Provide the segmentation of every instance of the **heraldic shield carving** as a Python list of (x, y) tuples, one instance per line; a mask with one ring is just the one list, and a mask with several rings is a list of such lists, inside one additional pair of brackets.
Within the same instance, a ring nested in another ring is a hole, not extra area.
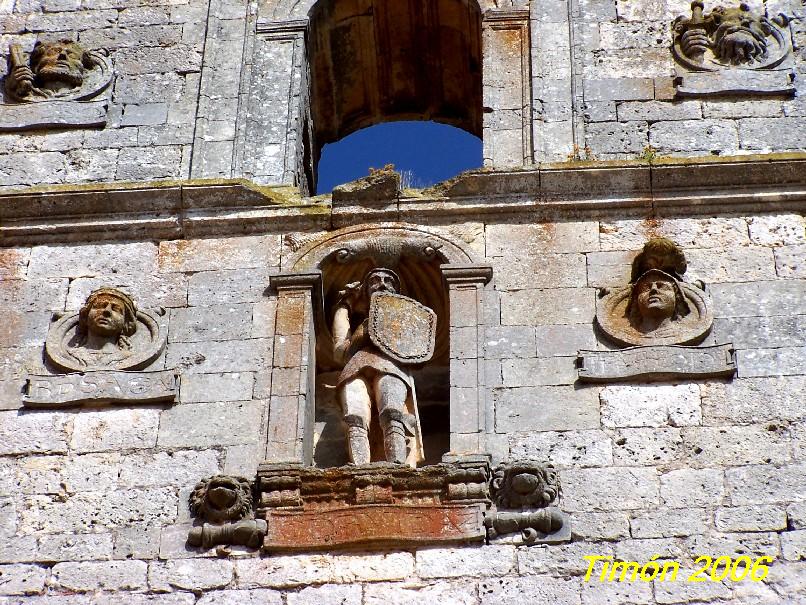
[(389, 292), (377, 292), (372, 297), (370, 303), (368, 329), (371, 342), (386, 355), (400, 363), (415, 364), (429, 361), (434, 354), (435, 346), (437, 315), (433, 310), (406, 296)]

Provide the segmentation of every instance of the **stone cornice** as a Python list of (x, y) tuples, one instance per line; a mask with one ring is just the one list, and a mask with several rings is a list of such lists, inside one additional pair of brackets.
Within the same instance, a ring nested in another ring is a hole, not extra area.
[(173, 181), (46, 186), (0, 191), (0, 245), (99, 240), (178, 239), (216, 235), (330, 229), (366, 221), (396, 221), (417, 222), (431, 218), (452, 219), (489, 214), (520, 214), (534, 220), (560, 220), (605, 217), (638, 217), (802, 211), (806, 209), (806, 152), (726, 158), (687, 158), (656, 160), (650, 163), (636, 161), (547, 164), (520, 170), (482, 170), (465, 173), (427, 190), (404, 190), (395, 198), (370, 203), (363, 199), (332, 201), (329, 195), (303, 199), (294, 187), (260, 186), (243, 179)]

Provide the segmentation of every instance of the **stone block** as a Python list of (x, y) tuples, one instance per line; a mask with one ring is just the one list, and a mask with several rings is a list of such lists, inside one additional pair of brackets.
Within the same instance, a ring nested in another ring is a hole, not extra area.
[(639, 154), (647, 146), (648, 126), (645, 121), (632, 121), (630, 122), (605, 122), (588, 124), (586, 131), (586, 142), (594, 156), (604, 154)]
[(613, 547), (607, 544), (584, 542), (571, 542), (573, 543), (552, 545), (548, 547), (542, 546), (517, 550), (519, 575), (545, 574), (564, 577), (584, 575), (588, 568), (589, 564), (583, 557), (590, 555), (597, 556), (613, 556)]
[(727, 556), (734, 558), (743, 555), (747, 555), (754, 559), (760, 556), (769, 556), (774, 559), (779, 557), (780, 549), (779, 535), (773, 532), (767, 533), (722, 533), (712, 532), (707, 535), (692, 536), (686, 540), (686, 547), (689, 552), (690, 556), (707, 555), (712, 557)]
[(570, 387), (544, 386), (502, 389), (493, 389), (496, 432), (509, 433), (519, 431), (554, 431), (592, 429), (599, 429), (599, 407), (596, 389), (585, 389), (575, 390)]
[(324, 585), (322, 586), (304, 588), (298, 592), (291, 592), (287, 594), (287, 605), (362, 605), (362, 586), (358, 585)]
[(181, 167), (182, 149), (178, 146), (155, 146), (151, 147), (128, 147), (121, 149), (116, 176), (116, 180), (129, 181), (141, 181), (154, 180), (182, 176)]
[(610, 251), (606, 252), (595, 252), (586, 254), (588, 286), (600, 288), (621, 286), (629, 282), (632, 261), (636, 254), (636, 251)]
[(184, 374), (181, 378), (180, 398), (183, 403), (238, 401), (243, 401), (251, 399), (255, 382), (255, 374), (251, 372), (237, 372), (233, 373), (197, 374)]
[(776, 268), (776, 272), (779, 277), (789, 279), (806, 279), (806, 263), (801, 261), (806, 255), (806, 245), (801, 245), (797, 246), (784, 246), (774, 250)]
[(19, 413), (15, 411), (9, 412), (0, 412), (0, 455), (67, 452), (67, 432), (69, 416), (59, 413), (42, 412), (30, 413)]
[(531, 289), (501, 293), (501, 325), (544, 325), (567, 324), (590, 324), (595, 314), (594, 306), (594, 290), (589, 288), (559, 288), (555, 289)]
[(695, 249), (686, 251), (686, 257), (689, 267), (690, 279), (698, 278), (709, 284), (725, 282), (743, 282), (763, 280), (774, 274), (774, 258), (772, 249), (757, 247), (744, 247), (740, 248), (729, 248), (721, 250), (707, 249)]
[(475, 584), (465, 581), (442, 581), (422, 582), (409, 581), (394, 583), (376, 583), (364, 585), (364, 605), (386, 605), (390, 603), (397, 605), (419, 605), (423, 603), (449, 603), (453, 605), (476, 605), (478, 601)]
[[(10, 565), (0, 565), (0, 595), (29, 595), (43, 592), (48, 574), (47, 569), (35, 565), (14, 564)], [(10, 602), (3, 598), (3, 601)]]
[(615, 556), (617, 560), (628, 561), (639, 561), (644, 562), (657, 555), (662, 560), (675, 560), (680, 561), (684, 555), (683, 546), (683, 541), (678, 538), (653, 538), (651, 539), (634, 539), (622, 540), (615, 545)]
[(630, 537), (629, 516), (622, 512), (574, 512), (572, 516), (572, 531), (574, 536), (587, 540), (606, 540), (610, 541)]
[(32, 250), (28, 273), (28, 277), (66, 277), (73, 278), (113, 274), (150, 274), (156, 271), (157, 250), (156, 245), (150, 242), (133, 243), (58, 245), (48, 245), (38, 246)]
[(119, 559), (151, 559), (156, 557), (159, 552), (160, 536), (161, 527), (136, 526), (123, 528), (114, 531), (114, 544), (112, 554), (112, 558)]
[(650, 507), (658, 503), (658, 478), (656, 469), (628, 467), (611, 467), (595, 469), (567, 469), (562, 473), (563, 489), (563, 509), (572, 512), (577, 511), (588, 512), (592, 510), (617, 511)]
[(8, 248), (0, 249), (0, 277), (5, 285), (7, 280), (24, 279), (26, 275), (28, 265), (30, 261), (31, 252), (31, 248), (23, 248)]
[(749, 118), (737, 120), (740, 144), (743, 149), (750, 149), (769, 152), (773, 147), (777, 150), (799, 150), (806, 147), (806, 132), (802, 127), (802, 122), (800, 118), (793, 117), (777, 118)]
[(649, 144), (661, 153), (702, 151), (718, 153), (724, 155), (736, 152), (739, 147), (736, 123), (730, 120), (687, 120), (654, 122), (649, 129)]
[(150, 525), (173, 522), (176, 518), (178, 498), (174, 489), (166, 488), (153, 488), (141, 490), (129, 490), (81, 492), (72, 496), (30, 496), (25, 499), (25, 507), (20, 516), (20, 530), (24, 533), (84, 533), (104, 528), (115, 528), (134, 525)]
[(726, 494), (722, 469), (689, 469), (685, 468), (664, 473), (660, 478), (660, 491), (661, 499), (665, 505), (674, 508), (697, 507), (711, 507), (720, 505)]
[[(115, 172), (119, 154), (119, 150), (115, 149), (100, 150), (96, 149), (81, 149), (69, 151), (66, 155), (66, 180), (70, 182), (105, 181), (111, 181)], [(107, 111), (103, 110), (103, 116), (105, 121)]]
[(714, 520), (715, 528), (722, 532), (742, 532), (779, 531), (787, 528), (787, 511), (782, 507), (771, 505), (756, 505), (754, 506), (742, 506), (726, 508), (720, 508), (715, 511)]
[(252, 316), (252, 327), (251, 338), (272, 338), (275, 334), (275, 330), (277, 298), (264, 298), (253, 305)]
[(775, 214), (751, 217), (747, 219), (749, 228), (750, 238), (755, 244), (765, 246), (781, 246), (806, 244), (806, 218), (796, 214)]
[(215, 271), (227, 269), (262, 268), (280, 266), (280, 235), (261, 235), (259, 236), (248, 236), (170, 241), (161, 242), (159, 248), (159, 267), (161, 272), (186, 272)]
[(550, 461), (553, 466), (565, 467), (609, 466), (613, 464), (612, 442), (607, 434), (598, 430), (588, 430), (584, 431), (567, 431), (561, 432), (555, 431), (520, 433), (515, 433), (509, 436), (510, 449), (513, 459), (529, 459)]
[(634, 253), (642, 248), (648, 238), (661, 236), (671, 239), (682, 248), (717, 248), (722, 249), (750, 244), (746, 220), (739, 218), (666, 218), (650, 221), (631, 219), (600, 221), (600, 238), (602, 249), (606, 251), (615, 250), (630, 251)]
[(63, 154), (55, 152), (40, 152), (36, 153), (19, 153), (0, 157), (0, 185), (4, 186), (19, 185), (40, 185), (46, 183), (58, 183), (63, 182), (65, 175), (65, 159)]
[(75, 32), (95, 28), (114, 27), (118, 14), (116, 10), (85, 10), (81, 11), (44, 13), (34, 13), (27, 16), (26, 23), (26, 30), (36, 32)]
[(115, 67), (117, 73), (125, 75), (134, 75), (154, 73), (169, 73), (174, 72), (179, 73), (198, 72), (201, 66), (201, 53), (193, 48), (180, 43), (169, 48), (140, 46), (120, 49), (116, 54)]
[(699, 568), (686, 565), (680, 567), (675, 581), (655, 582), (655, 598), (658, 604), (664, 605), (673, 603), (704, 602), (730, 598), (732, 593), (730, 587), (726, 584), (727, 580), (720, 582), (707, 581), (703, 582), (691, 582), (685, 581)]
[(44, 342), (47, 337), (48, 328), (51, 322), (51, 311), (39, 311), (27, 313), (21, 313), (9, 308), (4, 319), (4, 329), (0, 334), (0, 348), (9, 348), (13, 346), (35, 346)]
[(743, 378), (754, 377), (789, 375), (800, 375), (806, 373), (806, 347), (785, 347), (781, 348), (737, 350), (737, 365), (739, 369), (739, 376)]
[(202, 307), (194, 307), (170, 310), (170, 329), (168, 337), (170, 342), (193, 342), (208, 341), (241, 340), (250, 337), (252, 330), (252, 304), (230, 304), (226, 305), (214, 305)]
[(788, 525), (794, 529), (806, 529), (806, 503), (802, 502), (797, 502), (789, 505), (786, 510), (788, 522)]
[(146, 576), (147, 564), (142, 561), (129, 560), (125, 561), (81, 562), (74, 563), (70, 562), (56, 564), (52, 571), (52, 585), (63, 590), (81, 592), (88, 592), (96, 590), (142, 590), (147, 587)]
[(577, 324), (575, 325), (550, 325), (536, 326), (535, 330), (537, 349), (537, 355), (541, 357), (564, 356), (575, 356), (580, 349), (596, 349), (597, 346), (592, 325)]
[(209, 373), (216, 372), (233, 373), (257, 371), (272, 365), (272, 339), (251, 339), (249, 340), (233, 341), (186, 343), (172, 343), (168, 345), (166, 363), (168, 367), (180, 368), (183, 373)]
[[(270, 558), (259, 558), (238, 560), (234, 562), (236, 582), (239, 588), (281, 587), (289, 588), (327, 583), (333, 581), (332, 564), (329, 557), (325, 555), (294, 555), (292, 556), (274, 556)], [(411, 566), (413, 570), (413, 557)]]
[(510, 359), (501, 361), (503, 385), (507, 387), (523, 387), (549, 385), (569, 385), (575, 383), (577, 376), (575, 365), (575, 357), (542, 357), (538, 358)]
[(650, 426), (654, 427), (671, 426), (687, 426), (699, 424), (701, 420), (700, 393), (698, 385), (683, 385), (609, 386), (603, 388), (600, 394), (603, 425), (611, 427), (633, 427)]
[(245, 476), (252, 476), (256, 473), (258, 464), (262, 461), (265, 454), (265, 446), (260, 443), (255, 444), (230, 446), (226, 448), (223, 472), (225, 474)]
[(503, 576), (513, 573), (517, 568), (518, 564), (515, 547), (507, 545), (494, 546), (463, 548), (440, 548), (419, 550), (416, 554), (416, 573), (421, 578), (450, 578), (466, 576), (474, 577), (495, 576)]
[(671, 42), (670, 30), (656, 21), (650, 21), (642, 23), (614, 22), (605, 22), (599, 24), (600, 38), (600, 48), (604, 50), (636, 49), (643, 49), (661, 46), (669, 46)]
[(717, 342), (732, 342), (737, 349), (760, 348), (795, 347), (806, 345), (806, 316), (801, 315), (791, 317), (781, 316), (761, 317), (719, 318), (714, 321), (713, 333)]
[(213, 450), (192, 451), (183, 451), (131, 454), (124, 457), (120, 465), (119, 477), (120, 485), (124, 488), (162, 486), (173, 486), (182, 487), (193, 484), (205, 477), (217, 474), (220, 469), (217, 452)]
[(188, 289), (188, 304), (192, 306), (202, 306), (218, 304), (253, 303), (261, 300), (268, 285), (268, 274), (260, 269), (244, 269), (240, 270), (207, 271), (196, 273), (189, 278)]
[(579, 605), (580, 580), (575, 578), (567, 579), (556, 578), (545, 575), (535, 575), (522, 577), (492, 578), (483, 580), (478, 583), (478, 587), (481, 605), (510, 605), (518, 602), (526, 595), (535, 602), (551, 603), (555, 605)]
[(618, 121), (650, 121), (648, 122), (683, 120), (700, 119), (702, 115), (700, 101), (678, 101), (674, 102), (651, 100), (653, 101), (638, 101), (622, 102), (617, 105)]
[(749, 101), (733, 99), (716, 99), (703, 101), (703, 116), (706, 118), (735, 118), (758, 117), (780, 117), (784, 115), (783, 102), (779, 100), (767, 99), (769, 100), (756, 99)]
[(523, 357), (532, 357), (535, 353), (535, 328), (524, 326), (498, 326), (485, 328), (483, 348), (485, 357), (492, 359), (501, 359)]
[(176, 406), (164, 412), (160, 424), (159, 445), (165, 447), (198, 447), (245, 444), (255, 443), (260, 437), (263, 412), (263, 402), (211, 402)]
[(680, 458), (682, 451), (682, 441), (681, 430), (676, 428), (629, 428), (616, 431), (613, 437), (613, 461), (616, 466), (651, 466), (670, 463)]
[(513, 257), (522, 258), (526, 251), (539, 256), (545, 253), (574, 253), (598, 250), (599, 233), (595, 222), (570, 222), (552, 223), (494, 223), (486, 226), (486, 257)]
[(582, 583), (581, 605), (598, 605), (603, 603), (614, 604), (619, 603), (648, 604), (653, 602), (651, 584), (640, 582), (636, 583), (620, 582), (604, 582), (592, 581)]
[(786, 503), (806, 500), (806, 485), (803, 481), (806, 465), (788, 465), (784, 466), (764, 465), (754, 465), (727, 469), (725, 475), (727, 490), (733, 505)]
[(40, 537), (38, 542), (37, 559), (44, 561), (77, 561), (107, 559), (111, 558), (113, 547), (112, 533), (90, 533), (88, 534), (54, 534)]
[(253, 590), (227, 590), (207, 592), (197, 601), (197, 605), (283, 605), (282, 592), (266, 589), (255, 589)]
[(7, 563), (26, 562), (36, 561), (37, 543), (36, 537), (31, 535), (26, 535), (7, 538), (0, 540), (0, 559)]
[(198, 558), (194, 559), (184, 559), (179, 561), (153, 562), (149, 565), (148, 572), (149, 587), (153, 590), (159, 592), (169, 592), (175, 589), (180, 589), (200, 591), (226, 587), (233, 581), (233, 565), (230, 561), (211, 559)]
[(558, 254), (548, 253), (537, 256), (521, 257), (518, 262), (513, 262), (510, 257), (493, 258), (492, 262), (494, 273), (496, 277), (496, 288), (500, 290), (517, 290), (525, 288), (533, 288), (582, 287), (586, 286), (586, 271), (585, 256), (581, 254)]
[(131, 294), (139, 308), (146, 309), (158, 307), (184, 307), (187, 303), (187, 276), (179, 274), (157, 276), (145, 273), (135, 274), (117, 274), (71, 279), (66, 304), (66, 310), (79, 310), (91, 292), (101, 287), (114, 287)]
[(631, 520), (631, 535), (635, 538), (655, 538), (685, 536), (705, 533), (710, 525), (710, 514), (706, 509), (696, 508), (677, 508), (669, 509), (666, 508), (634, 516)]
[(149, 126), (165, 124), (167, 117), (168, 108), (166, 103), (146, 103), (142, 104), (128, 104), (123, 106), (123, 112), (120, 125), (121, 127), (132, 126)]
[(743, 379), (736, 380), (731, 383), (714, 382), (701, 385), (704, 424), (713, 424), (738, 423), (742, 424), (762, 422), (773, 420), (796, 421), (806, 418), (806, 412), (803, 408), (801, 395), (806, 387), (806, 378), (797, 376)]
[(584, 98), (586, 102), (591, 101), (647, 100), (654, 99), (654, 81), (650, 78), (609, 78), (605, 79), (586, 79), (584, 83)]
[(693, 466), (711, 466), (715, 465), (734, 466), (753, 464), (775, 463), (779, 464), (789, 462), (792, 458), (791, 438), (786, 429), (775, 424), (763, 425), (711, 427), (694, 427), (683, 429), (683, 439), (687, 457), (687, 462)]
[(806, 560), (806, 530), (800, 530), (798, 531), (789, 531), (780, 535), (782, 555), (784, 559), (791, 561), (799, 561)]
[(160, 410), (156, 408), (137, 408), (135, 409), (108, 409), (92, 412), (88, 411), (76, 416), (73, 423), (73, 430), (70, 443), (71, 449), (78, 452), (107, 451), (125, 449), (151, 448), (155, 446), (159, 424)]

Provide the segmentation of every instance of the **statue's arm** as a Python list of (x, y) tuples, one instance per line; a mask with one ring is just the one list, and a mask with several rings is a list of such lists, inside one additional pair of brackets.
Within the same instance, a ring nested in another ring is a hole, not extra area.
[(332, 334), (335, 360), (340, 364), (344, 364), (348, 361), (347, 357), (351, 342), (350, 323), (350, 311), (348, 306), (344, 304), (338, 306), (334, 314), (332, 326)]

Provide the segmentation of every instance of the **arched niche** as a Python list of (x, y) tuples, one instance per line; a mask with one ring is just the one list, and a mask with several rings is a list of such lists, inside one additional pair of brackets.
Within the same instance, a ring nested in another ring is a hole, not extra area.
[(483, 359), (481, 349), (483, 334), (483, 291), (492, 274), (489, 266), (477, 264), (465, 249), (433, 229), (396, 223), (368, 226), (356, 226), (336, 231), (307, 244), (285, 265), (291, 270), (272, 279), (272, 288), (277, 296), (276, 328), (267, 453), (267, 461), (335, 466), (346, 462), (339, 407), (335, 400), (335, 379), (339, 373), (332, 357), (331, 308), (337, 292), (349, 282), (360, 281), (372, 267), (390, 267), (400, 274), (404, 294), (433, 309), (437, 314), (437, 347), (433, 360), (414, 370), (428, 462), (438, 462), (443, 454), (459, 455), (484, 453), (485, 434), (493, 429), (485, 395)]
[[(265, 0), (263, 4), (262, 8), (272, 21), (282, 21), (307, 18), (319, 0)], [(479, 0), (475, 3), (482, 12), (491, 9), (499, 8), (499, 4), (507, 5), (511, 5), (511, 2), (492, 0)]]

